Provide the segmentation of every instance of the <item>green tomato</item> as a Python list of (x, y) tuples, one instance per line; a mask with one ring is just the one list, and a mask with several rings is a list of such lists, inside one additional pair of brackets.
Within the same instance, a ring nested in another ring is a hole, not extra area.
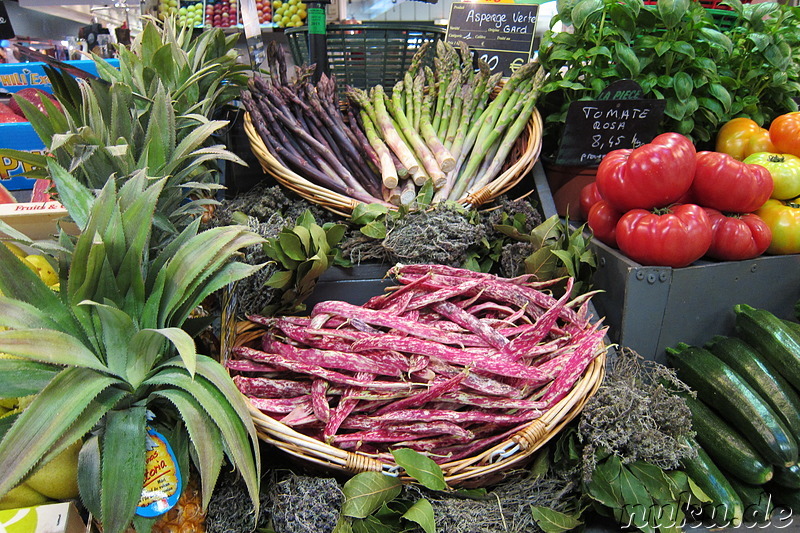
[(757, 164), (765, 167), (770, 173), (773, 179), (774, 187), (771, 197), (777, 199), (783, 200), (792, 199), (800, 196), (800, 157), (789, 154), (783, 154), (768, 152), (758, 152), (748, 156), (744, 159), (744, 163), (749, 164)]

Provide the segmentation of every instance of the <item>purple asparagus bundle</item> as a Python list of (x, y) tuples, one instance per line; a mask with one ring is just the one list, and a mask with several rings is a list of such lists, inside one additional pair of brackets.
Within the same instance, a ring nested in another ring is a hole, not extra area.
[(338, 447), (381, 455), (397, 447), (414, 448), (441, 463), (486, 450), (499, 440), (521, 430), (567, 395), (593, 360), (605, 351), (605, 328), (589, 320), (588, 305), (590, 294), (570, 299), (571, 280), (563, 297), (555, 298), (546, 291), (550, 282), (534, 282), (530, 276), (508, 279), (440, 265), (396, 265), (390, 272), (399, 284), (359, 306), (333, 300), (317, 304), (309, 317), (250, 317), (267, 328), (258, 345), (235, 347), (228, 367), (240, 391), (250, 399), (254, 407), (295, 430)]

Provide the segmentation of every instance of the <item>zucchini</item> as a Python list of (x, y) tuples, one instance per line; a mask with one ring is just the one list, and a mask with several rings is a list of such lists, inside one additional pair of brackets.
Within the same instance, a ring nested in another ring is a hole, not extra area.
[(774, 470), (773, 480), (775, 484), (784, 487), (794, 489), (800, 489), (800, 465), (793, 465), (788, 467), (776, 467)]
[(800, 323), (794, 321), (783, 319), (782, 321), (791, 329), (795, 331), (796, 333), (800, 334)]
[(681, 462), (684, 471), (692, 480), (712, 501), (700, 505), (701, 513), (715, 523), (723, 527), (731, 526), (735, 527), (741, 524), (744, 510), (741, 498), (737, 494), (726, 477), (714, 463), (703, 448), (695, 442), (693, 446), (697, 452), (696, 457), (684, 458)]
[(751, 485), (743, 483), (734, 477), (728, 476), (727, 478), (732, 487), (742, 501), (743, 509), (743, 521), (753, 523), (762, 523), (769, 522), (774, 510), (774, 505), (771, 495), (767, 493), (762, 486)]
[(738, 304), (734, 306), (735, 316), (735, 326), (738, 336), (747, 342), (763, 355), (789, 383), (796, 388), (800, 388), (800, 335), (796, 332), (770, 311), (762, 309), (757, 309), (745, 304)]
[(800, 434), (800, 396), (785, 379), (764, 357), (741, 338), (731, 337), (715, 336), (706, 344), (707, 348), (740, 375), (773, 409), (791, 431), (796, 440)]
[(679, 394), (686, 402), (691, 412), (692, 418), (692, 426), (696, 433), (696, 440), (707, 452), (716, 465), (728, 472), (734, 473), (743, 482), (754, 485), (760, 485), (765, 483), (773, 477), (773, 466), (760, 457), (748, 441), (700, 400), (692, 397), (687, 394)]
[[(789, 508), (792, 512), (794, 514), (800, 513), (800, 490), (792, 489), (788, 489), (784, 487), (776, 486), (772, 486), (770, 492), (776, 504)], [(791, 519), (788, 520), (791, 524)]]
[(687, 385), (702, 395), (701, 399), (743, 435), (766, 461), (776, 465), (790, 466), (798, 461), (798, 445), (788, 429), (767, 403), (736, 372), (705, 348), (679, 343), (677, 348), (666, 348), (667, 358), (675, 369), (678, 377)]

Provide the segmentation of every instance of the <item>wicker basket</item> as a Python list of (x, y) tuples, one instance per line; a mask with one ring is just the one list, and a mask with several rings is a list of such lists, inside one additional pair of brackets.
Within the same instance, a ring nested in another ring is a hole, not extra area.
[[(570, 392), (549, 410), (504, 441), (471, 457), (440, 464), (446, 481), (451, 487), (481, 487), (496, 483), (515, 468), (521, 467), (532, 458), (533, 454), (544, 445), (580, 413), (586, 403), (598, 389), (605, 375), (605, 366), (608, 346), (604, 345)], [(375, 456), (361, 452), (351, 452), (332, 446), (294, 430), (264, 414), (248, 402), (257, 433), (261, 440), (303, 461), (331, 471), (352, 475), (367, 471), (378, 471), (410, 481), (396, 464), (384, 461)], [(240, 345), (252, 342), (263, 334), (262, 326), (248, 321), (238, 321), (236, 328), (236, 337), (232, 345)]]
[[(347, 218), (360, 202), (354, 199), (315, 184), (280, 164), (268, 150), (252, 123), (249, 114), (246, 114), (244, 124), (245, 131), (250, 141), (251, 149), (261, 165), (262, 169), (279, 183), (309, 201)], [(526, 129), (518, 139), (510, 155), (505, 170), (492, 181), (477, 191), (462, 198), (459, 203), (476, 207), (484, 204), (512, 189), (531, 171), (539, 156), (542, 145), (542, 117), (535, 109)]]

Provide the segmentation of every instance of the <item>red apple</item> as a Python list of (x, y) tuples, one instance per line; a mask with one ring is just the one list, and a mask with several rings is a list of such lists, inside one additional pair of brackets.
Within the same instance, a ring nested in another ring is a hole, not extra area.
[[(45, 108), (41, 98), (42, 97), (50, 99), (56, 106), (61, 111), (61, 105), (53, 96), (40, 89), (31, 87), (23, 89), (14, 94), (18, 97), (23, 98), (34, 104), (40, 111), (45, 112)], [(16, 101), (12, 98), (9, 102), (8, 106), (13, 112), (24, 118), (24, 114)]]

